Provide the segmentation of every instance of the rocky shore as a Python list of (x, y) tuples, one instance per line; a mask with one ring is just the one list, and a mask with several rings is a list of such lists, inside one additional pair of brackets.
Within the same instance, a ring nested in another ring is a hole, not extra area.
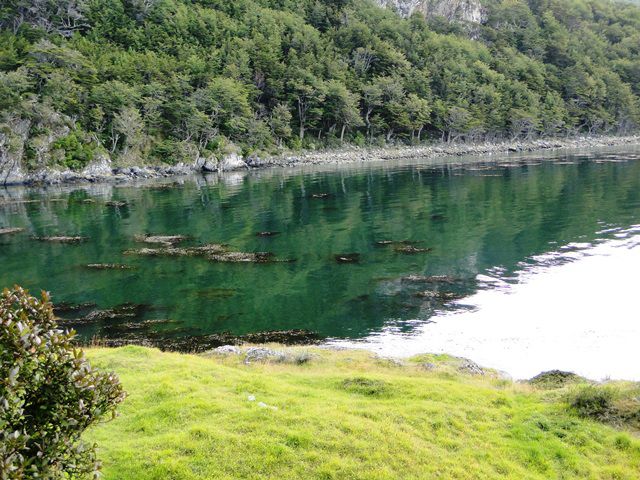
[(261, 157), (255, 155), (245, 158), (232, 154), (217, 162), (211, 160), (199, 159), (190, 165), (184, 163), (172, 166), (142, 166), (114, 167), (108, 158), (101, 157), (82, 171), (44, 169), (33, 172), (25, 172), (17, 165), (0, 167), (0, 185), (47, 185), (102, 182), (121, 183), (154, 178), (166, 178), (200, 173), (204, 174), (264, 168), (305, 166), (306, 165), (335, 165), (365, 163), (379, 161), (418, 158), (431, 159), (440, 157), (455, 156), (491, 155), (563, 149), (578, 149), (640, 144), (640, 134), (627, 136), (603, 136), (581, 137), (478, 143), (463, 143), (451, 144), (441, 143), (430, 145), (375, 148), (348, 147), (343, 149), (308, 152), (292, 155)]

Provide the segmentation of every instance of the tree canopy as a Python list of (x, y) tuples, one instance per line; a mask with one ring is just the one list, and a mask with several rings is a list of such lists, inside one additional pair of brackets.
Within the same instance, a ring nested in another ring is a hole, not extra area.
[(0, 9), (0, 133), (9, 139), (4, 142), (28, 167), (57, 164), (79, 169), (98, 155), (107, 155), (116, 161), (149, 160), (173, 163), (217, 155), (233, 142), (245, 152), (337, 146), (343, 142), (379, 144), (430, 140), (476, 140), (584, 133), (629, 132), (640, 125), (640, 7), (603, 0), (484, 0), (487, 15), (485, 24), (462, 25), (417, 14), (405, 19), (369, 0), (35, 0), (7, 0)]

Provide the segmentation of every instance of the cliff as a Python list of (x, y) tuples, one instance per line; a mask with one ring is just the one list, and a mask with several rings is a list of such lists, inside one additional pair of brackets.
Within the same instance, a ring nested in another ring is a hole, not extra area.
[(404, 17), (408, 17), (417, 12), (429, 17), (443, 17), (451, 21), (456, 21), (468, 23), (479, 24), (484, 23), (487, 18), (487, 13), (485, 9), (478, 0), (375, 0), (381, 7), (393, 9), (399, 14)]

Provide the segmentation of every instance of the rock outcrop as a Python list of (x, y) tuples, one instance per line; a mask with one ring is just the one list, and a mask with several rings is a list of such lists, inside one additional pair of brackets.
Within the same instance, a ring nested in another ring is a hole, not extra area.
[(483, 24), (487, 19), (487, 14), (486, 10), (478, 0), (376, 0), (381, 7), (392, 9), (404, 17), (408, 17), (417, 12), (422, 14), (429, 18), (436, 17), (443, 17), (449, 20), (474, 24)]
[(0, 185), (5, 185), (23, 183), (26, 177), (21, 167), (21, 159), (23, 155), (30, 124), (28, 120), (11, 119), (4, 129), (0, 128)]

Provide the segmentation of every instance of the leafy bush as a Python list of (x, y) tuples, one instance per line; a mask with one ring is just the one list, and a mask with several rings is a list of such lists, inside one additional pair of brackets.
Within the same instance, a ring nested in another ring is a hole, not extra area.
[(61, 150), (65, 153), (61, 159), (61, 163), (63, 166), (72, 170), (79, 170), (85, 167), (93, 160), (95, 153), (93, 146), (89, 143), (82, 141), (74, 131), (54, 142), (52, 146), (54, 150)]
[(618, 395), (616, 390), (609, 386), (585, 385), (574, 390), (570, 395), (570, 405), (581, 417), (591, 418), (602, 421), (610, 419), (616, 413), (615, 401)]
[(82, 351), (75, 348), (72, 342), (75, 332), (66, 332), (58, 329), (52, 307), (46, 292), (39, 301), (19, 286), (11, 290), (5, 289), (0, 296), (0, 475), (2, 479), (44, 478), (49, 479), (78, 478), (97, 474), (101, 465), (96, 458), (95, 447), (83, 443), (80, 437), (85, 430), (106, 415), (115, 416), (115, 407), (125, 399), (125, 393), (116, 375), (94, 371), (86, 360)]

